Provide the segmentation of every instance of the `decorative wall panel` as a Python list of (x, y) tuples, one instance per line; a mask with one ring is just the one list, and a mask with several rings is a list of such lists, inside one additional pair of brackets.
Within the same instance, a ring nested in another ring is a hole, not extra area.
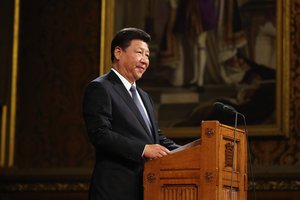
[[(285, 171), (285, 166), (294, 166), (295, 170), (293, 173), (297, 173), (300, 178), (300, 170), (296, 170), (299, 169), (300, 163), (300, 94), (300, 27), (300, 0), (293, 1), (289, 1), (291, 8), (290, 19), (291, 19), (289, 27), (290, 29), (290, 50), (291, 54), (290, 57), (291, 63), (290, 76), (290, 82), (290, 138), (260, 138), (256, 139), (251, 142), (251, 146), (253, 157), (253, 163), (257, 166), (265, 166), (266, 169), (269, 168), (268, 172), (272, 172), (274, 168), (269, 166), (276, 166), (276, 168), (282, 168), (281, 173), (291, 173), (290, 171)], [(283, 51), (287, 51), (284, 48)]]
[(97, 0), (65, 0), (61, 1), (43, 0), (20, 0), (20, 34), (19, 61), (19, 79), (17, 105), (17, 117), (15, 165), (19, 168), (90, 167), (93, 163), (93, 150), (87, 138), (81, 112), (83, 92), (87, 83), (99, 74), (100, 22), (101, 1)]

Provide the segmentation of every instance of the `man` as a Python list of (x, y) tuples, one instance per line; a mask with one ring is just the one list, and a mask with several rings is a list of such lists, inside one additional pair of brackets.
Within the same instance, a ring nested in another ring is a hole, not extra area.
[(148, 47), (151, 37), (142, 30), (134, 28), (126, 28), (119, 31), (115, 36), (111, 44), (111, 51), (112, 69), (106, 74), (92, 81), (87, 87), (84, 99), (83, 108), (84, 116), (90, 140), (94, 146), (96, 151), (96, 161), (90, 187), (89, 195), (89, 199), (110, 200), (138, 200), (143, 199), (143, 190), (142, 183), (143, 165), (145, 160), (158, 158), (170, 154), (170, 150), (177, 148), (177, 144), (163, 136), (158, 128), (154, 115), (152, 101), (148, 94), (138, 87), (136, 87), (136, 81), (141, 78), (143, 74), (149, 66), (149, 56), (150, 52)]

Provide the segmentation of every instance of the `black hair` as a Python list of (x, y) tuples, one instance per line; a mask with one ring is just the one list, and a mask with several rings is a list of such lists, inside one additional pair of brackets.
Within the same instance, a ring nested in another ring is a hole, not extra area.
[(111, 43), (111, 61), (113, 62), (115, 57), (114, 56), (114, 49), (117, 47), (123, 48), (121, 49), (124, 50), (130, 45), (131, 41), (135, 39), (139, 39), (149, 44), (151, 40), (151, 36), (147, 33), (140, 29), (136, 28), (124, 28), (117, 32), (113, 39)]

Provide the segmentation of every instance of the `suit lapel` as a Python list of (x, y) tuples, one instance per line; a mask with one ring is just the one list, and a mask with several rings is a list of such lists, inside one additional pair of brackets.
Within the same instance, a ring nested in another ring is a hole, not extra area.
[[(148, 137), (152, 139), (150, 140), (153, 140), (153, 138), (149, 136), (153, 134), (151, 133), (149, 133), (147, 126), (140, 112), (134, 102), (132, 98), (119, 78), (114, 72), (110, 71), (109, 74), (110, 79), (114, 86), (113, 87), (115, 90), (120, 96), (132, 111), (139, 121), (147, 133)], [(148, 106), (145, 105), (145, 106), (148, 112), (149, 109)], [(140, 97), (144, 100), (142, 101), (145, 102), (144, 99), (145, 99), (144, 97)], [(149, 117), (150, 117), (149, 111), (148, 113)], [(150, 120), (152, 121), (151, 118)]]

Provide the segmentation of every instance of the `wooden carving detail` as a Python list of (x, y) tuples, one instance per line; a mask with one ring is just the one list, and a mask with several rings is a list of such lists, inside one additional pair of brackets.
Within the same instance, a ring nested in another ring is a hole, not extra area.
[(229, 142), (225, 144), (225, 167), (232, 167), (233, 159), (234, 145), (230, 142)]
[(212, 172), (206, 172), (205, 174), (205, 178), (206, 182), (212, 182), (214, 178), (214, 176)]
[(194, 184), (189, 185), (189, 184), (187, 185), (166, 185), (162, 187), (162, 195), (164, 200), (170, 199), (191, 200), (198, 200), (198, 194), (197, 185), (192, 185)]
[(156, 175), (153, 173), (148, 173), (147, 176), (147, 181), (150, 183), (152, 183), (156, 181)]
[(209, 138), (211, 138), (214, 134), (215, 132), (213, 128), (206, 128), (205, 131), (205, 135)]

